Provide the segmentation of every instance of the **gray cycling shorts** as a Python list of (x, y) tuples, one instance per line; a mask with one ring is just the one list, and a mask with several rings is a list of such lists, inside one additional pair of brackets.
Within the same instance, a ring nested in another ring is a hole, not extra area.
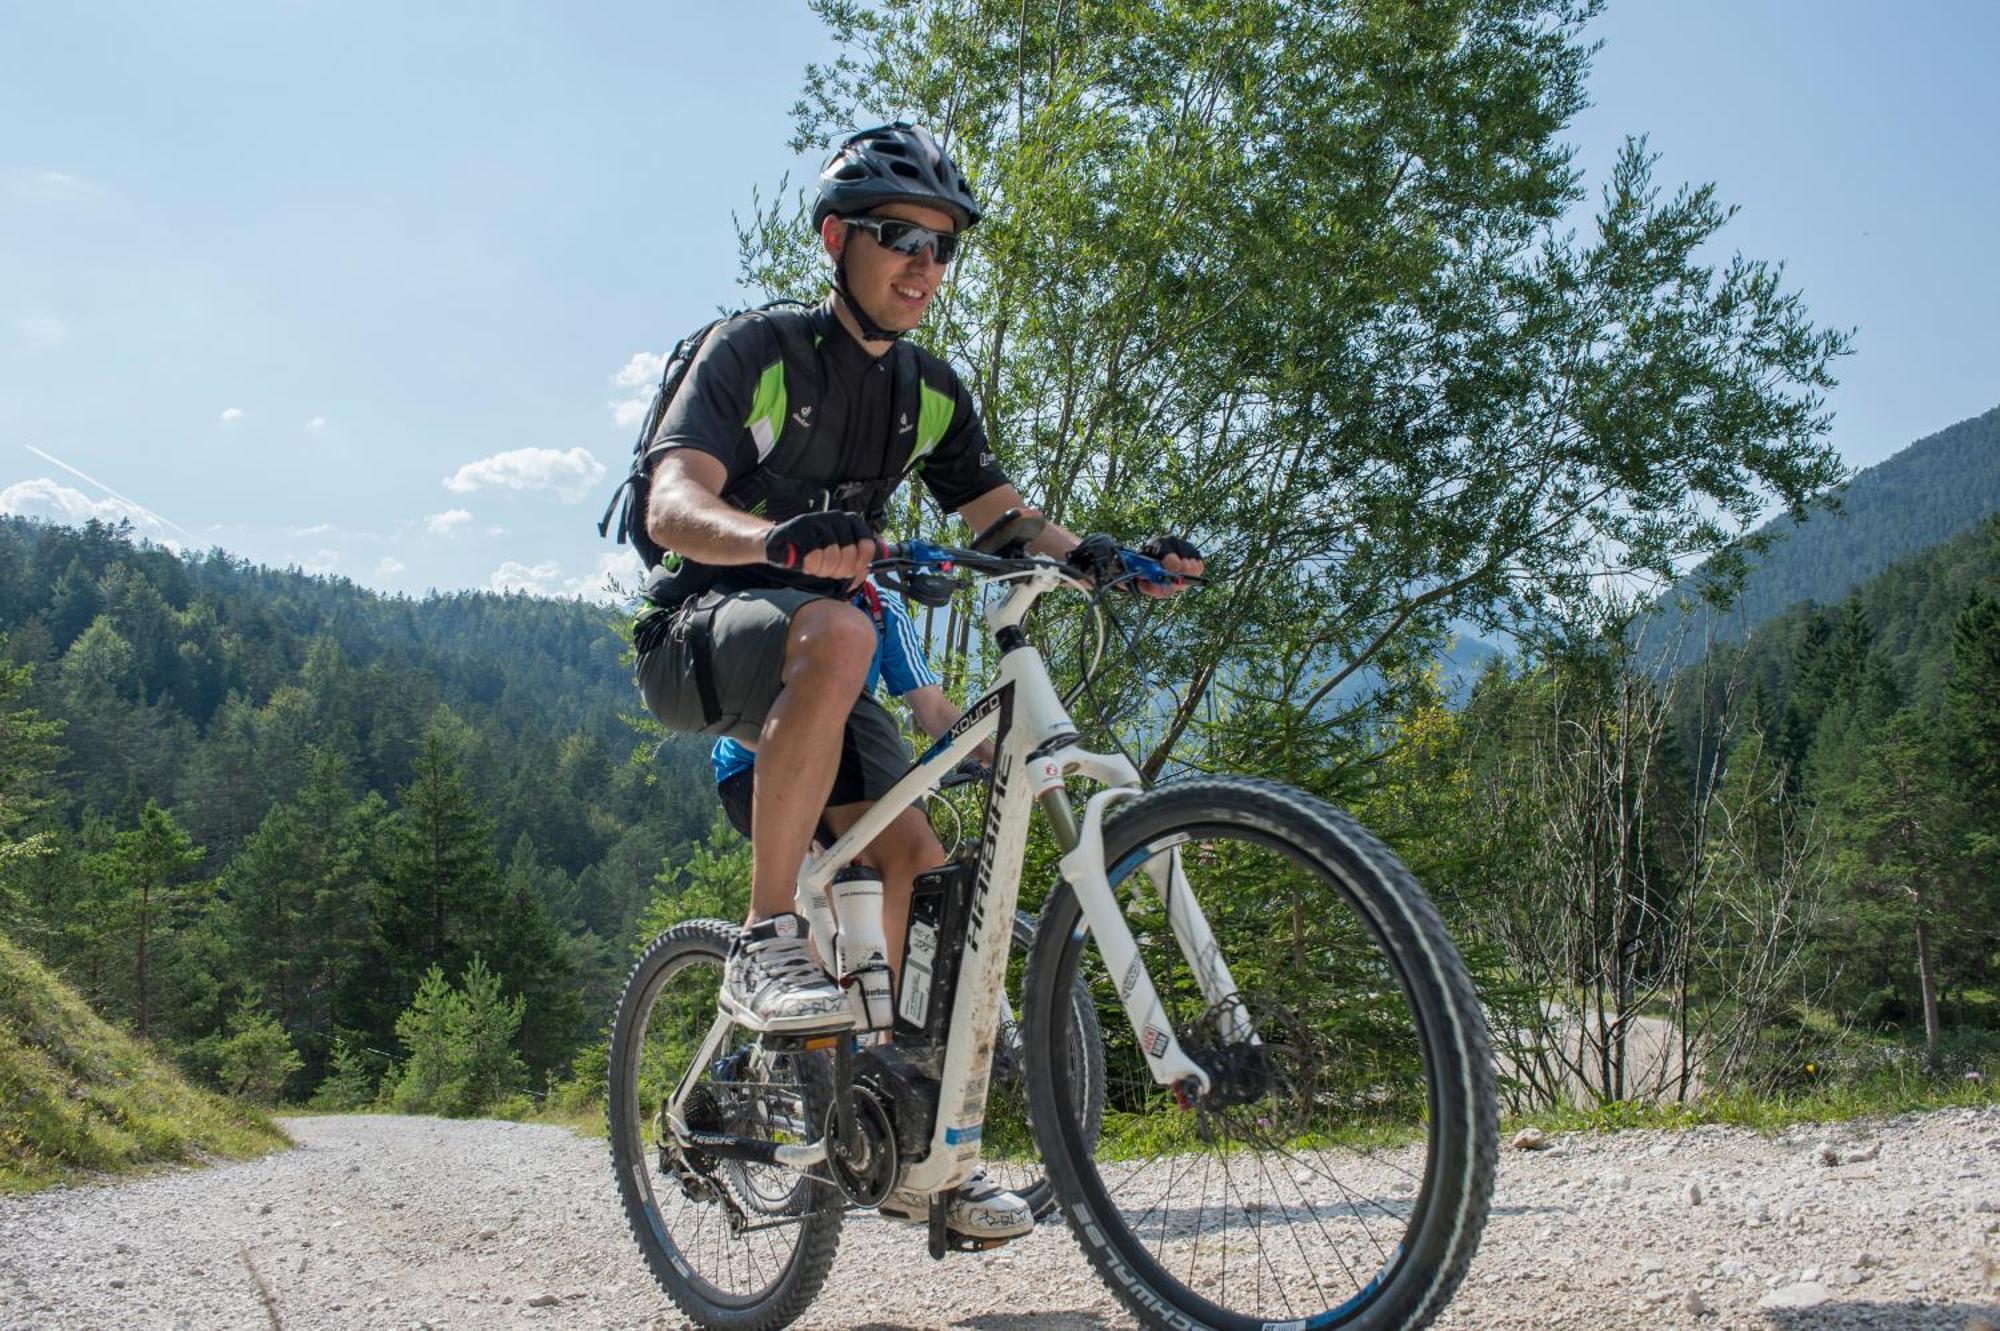
[[(826, 598), (805, 590), (782, 588), (705, 593), (668, 612), (673, 617), (660, 641), (637, 659), (637, 681), (648, 708), (662, 724), (675, 731), (730, 737), (755, 746), (767, 715), (782, 688), (782, 669), (792, 616), (806, 603)], [(846, 722), (841, 764), (828, 805), (874, 801), (910, 768), (912, 758), (893, 718), (872, 696), (859, 697)]]

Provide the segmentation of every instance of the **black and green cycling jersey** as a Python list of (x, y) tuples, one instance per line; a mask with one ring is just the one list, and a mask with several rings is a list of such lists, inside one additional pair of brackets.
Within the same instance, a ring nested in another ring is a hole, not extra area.
[[(1010, 480), (996, 463), (969, 393), (949, 364), (905, 341), (876, 358), (838, 322), (830, 301), (810, 310), (753, 312), (728, 320), (709, 334), (654, 433), (651, 452), (690, 447), (716, 457), (728, 470), (722, 496), (739, 507), (779, 521), (818, 508), (859, 512), (881, 531), (890, 498), (906, 476), (917, 475), (943, 511), (954, 511)], [(790, 586), (839, 592), (838, 585), (766, 565), (712, 567), (681, 559), (676, 569), (654, 574), (660, 602), (712, 587)]]

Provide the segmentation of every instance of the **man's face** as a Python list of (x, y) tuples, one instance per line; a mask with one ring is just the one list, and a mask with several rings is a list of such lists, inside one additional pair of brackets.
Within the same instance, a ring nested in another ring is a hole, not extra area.
[[(845, 256), (848, 287), (878, 325), (903, 332), (918, 326), (945, 271), (945, 266), (936, 262), (930, 249), (911, 257), (887, 250), (867, 231), (842, 225), (836, 218), (828, 218), (821, 234), (831, 256), (837, 261)], [(943, 233), (955, 230), (954, 218), (943, 210), (912, 203), (886, 203), (869, 211), (872, 216), (900, 219)]]

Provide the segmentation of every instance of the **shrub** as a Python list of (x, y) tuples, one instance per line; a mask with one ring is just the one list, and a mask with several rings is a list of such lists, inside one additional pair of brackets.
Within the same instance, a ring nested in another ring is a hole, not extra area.
[(487, 1113), (524, 1087), (527, 1069), (512, 1045), (526, 1009), (522, 997), (502, 997), (499, 980), (476, 955), (464, 974), (462, 991), (451, 988), (440, 967), (431, 966), (409, 1008), (396, 1021), (396, 1032), (408, 1054), (392, 1094), (393, 1107), (405, 1112), (441, 1114), (464, 1117)]
[(328, 1074), (315, 1090), (310, 1102), (313, 1108), (341, 1112), (349, 1112), (365, 1108), (374, 1101), (376, 1094), (376, 1079), (366, 1054), (344, 1034), (336, 1037), (330, 1053)]
[(224, 1086), (232, 1093), (265, 1104), (275, 1103), (287, 1078), (304, 1064), (281, 1025), (255, 1002), (246, 997), (227, 1021), (227, 1035), (218, 1048), (220, 1077)]
[(569, 1077), (550, 1086), (545, 1108), (551, 1113), (570, 1116), (603, 1112), (607, 1084), (608, 1048), (604, 1040), (595, 1040), (581, 1048), (574, 1057)]

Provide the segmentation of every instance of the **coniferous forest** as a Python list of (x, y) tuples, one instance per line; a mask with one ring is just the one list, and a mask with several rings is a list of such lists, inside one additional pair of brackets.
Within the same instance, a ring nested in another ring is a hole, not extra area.
[(0, 525), (0, 631), (6, 634), (3, 833), (12, 846), (0, 874), (0, 930), (40, 953), (102, 1013), (166, 1047), (190, 1070), (230, 1089), (243, 1089), (230, 1052), (263, 1044), (282, 1075), (265, 1090), (299, 1102), (339, 1073), (335, 1094), (369, 1099), (387, 1066), (409, 1059), (405, 1014), (468, 1003), (519, 1007), (513, 1054), (490, 1083), (511, 1093), (539, 1089), (601, 1025), (630, 954), (630, 936), (663, 863), (705, 835), (715, 804), (700, 749), (640, 736), (616, 616), (605, 606), (482, 594), (385, 599), (347, 582), (249, 567), (218, 552), (184, 558), (94, 522), (80, 530), (9, 520)]
[[(570, 1076), (572, 1101), (593, 1094), (603, 1020), (641, 936), (679, 917), (740, 909), (743, 845), (713, 828), (715, 806), (700, 747), (651, 734), (636, 718), (615, 614), (602, 606), (483, 594), (386, 599), (344, 582), (151, 548), (100, 524), (78, 530), (13, 520), (0, 527), (5, 862), (0, 864), (0, 932), (35, 950), (108, 1018), (157, 1044), (208, 1085), (268, 1100), (458, 1112), (519, 1111)], [(1688, 1099), (1731, 1086), (1765, 1094), (1834, 1075), (1869, 1076), (1907, 1054), (1939, 1077), (1980, 1070), (2000, 1045), (1994, 966), (2000, 923), (2000, 523), (1991, 520), (1884, 571), (1837, 604), (1803, 603), (1665, 675), (1656, 618), (1492, 666), (1460, 707), (1420, 689), (1323, 785), (1393, 843), (1441, 902), (1482, 981), (1514, 1104)], [(1663, 1022), (1678, 1050), (1644, 1037), (1648, 1018)]]

